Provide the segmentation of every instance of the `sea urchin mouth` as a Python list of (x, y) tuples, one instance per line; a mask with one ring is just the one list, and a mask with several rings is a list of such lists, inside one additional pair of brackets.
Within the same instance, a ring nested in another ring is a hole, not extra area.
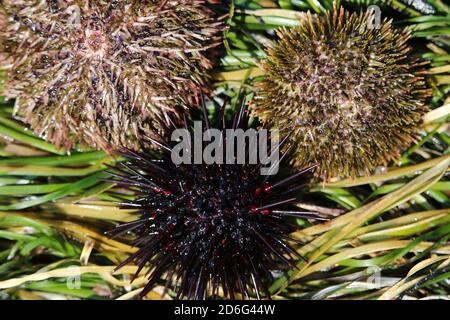
[[(302, 217), (309, 219), (322, 219), (314, 212), (302, 212), (293, 204), (297, 199), (298, 193), (305, 181), (299, 177), (310, 169), (303, 170), (287, 178), (262, 176), (259, 171), (260, 165), (236, 164), (188, 164), (174, 165), (168, 151), (163, 158), (154, 158), (151, 154), (130, 152), (125, 153), (126, 160), (110, 171), (116, 177), (112, 181), (137, 193), (137, 199), (121, 203), (123, 208), (138, 210), (140, 215), (138, 220), (118, 226), (110, 233), (116, 237), (130, 232), (136, 236), (134, 244), (140, 248), (117, 268), (133, 262), (138, 266), (137, 276), (144, 267), (148, 267), (149, 281), (141, 293), (142, 298), (161, 280), (166, 288), (174, 286), (178, 298), (198, 299), (219, 296), (231, 298), (270, 297), (268, 285), (273, 279), (272, 272), (292, 268), (301, 257), (292, 246), (292, 240), (289, 236), (296, 228), (286, 216)], [(245, 128), (247, 120), (237, 116), (228, 128)], [(222, 130), (224, 121), (219, 121)]]
[(279, 39), (273, 47), (268, 48), (268, 59), (261, 63), (266, 74), (264, 81), (258, 83), (260, 91), (252, 107), (252, 114), (260, 119), (267, 126), (278, 129), (285, 135), (289, 134), (292, 147), (291, 161), (293, 165), (300, 168), (311, 163), (319, 163), (316, 174), (328, 178), (335, 176), (345, 177), (368, 173), (380, 165), (386, 165), (389, 160), (394, 159), (415, 139), (422, 117), (427, 109), (425, 102), (430, 93), (426, 88), (424, 79), (420, 76), (421, 66), (412, 56), (407, 43), (410, 37), (409, 30), (395, 30), (390, 21), (385, 20), (378, 26), (373, 25), (371, 13), (351, 13), (336, 8), (323, 16), (307, 14), (299, 26), (278, 31)]

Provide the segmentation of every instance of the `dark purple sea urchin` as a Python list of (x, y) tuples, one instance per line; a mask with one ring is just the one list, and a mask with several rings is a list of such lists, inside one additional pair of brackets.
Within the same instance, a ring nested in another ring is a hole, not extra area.
[(155, 132), (161, 133), (172, 120), (180, 120), (180, 112), (198, 102), (199, 86), (204, 86), (211, 63), (205, 55), (205, 51), (221, 42), (217, 36), (220, 26), (206, 4), (216, 0), (19, 0), (3, 0), (0, 4), (0, 20), (7, 20), (6, 26), (0, 29), (0, 59), (3, 55), (2, 67), (7, 69), (7, 78), (3, 95), (15, 101), (15, 115), (31, 126), (33, 130), (58, 146), (69, 149), (75, 146), (112, 149), (123, 147), (139, 150), (143, 135), (152, 137)]
[[(139, 267), (136, 276), (146, 266), (150, 267), (149, 282), (139, 296), (144, 297), (158, 283), (174, 289), (178, 298), (203, 299), (220, 295), (227, 298), (269, 297), (268, 286), (273, 278), (273, 271), (293, 268), (296, 260), (301, 258), (291, 245), (290, 233), (295, 230), (295, 226), (286, 220), (287, 216), (321, 219), (313, 212), (299, 212), (297, 207), (292, 204), (305, 181), (299, 177), (310, 169), (305, 169), (287, 178), (260, 176), (260, 165), (218, 164), (189, 164), (173, 165), (169, 150), (163, 147), (166, 152), (162, 159), (154, 158), (151, 154), (130, 152), (125, 154), (126, 162), (121, 163), (111, 172), (115, 178), (110, 180), (137, 193), (137, 200), (122, 202), (122, 208), (139, 209), (140, 219), (119, 226), (110, 233), (116, 237), (130, 232), (137, 236), (134, 244), (141, 248), (118, 267), (133, 263)], [(246, 127), (247, 120), (242, 118), (243, 112), (238, 112), (233, 124), (225, 127)], [(219, 121), (218, 128), (222, 128), (224, 121)]]
[(426, 88), (424, 79), (420, 75), (420, 66), (413, 58), (407, 43), (410, 37), (409, 30), (397, 30), (393, 28), (391, 21), (383, 20), (379, 26), (375, 25), (370, 13), (350, 13), (336, 8), (322, 16), (308, 14), (300, 26), (278, 30), (279, 39), (273, 47), (268, 48), (268, 59), (261, 63), (265, 73), (265, 79), (259, 83), (260, 92), (252, 107), (252, 114), (270, 127), (279, 129), (282, 134), (290, 134), (289, 141), (292, 146), (291, 162), (296, 168), (318, 162), (316, 174), (328, 178), (336, 176), (345, 177), (368, 173), (380, 165), (385, 165), (392, 159), (396, 159), (402, 151), (414, 141), (422, 118), (427, 109), (425, 102), (430, 93)]

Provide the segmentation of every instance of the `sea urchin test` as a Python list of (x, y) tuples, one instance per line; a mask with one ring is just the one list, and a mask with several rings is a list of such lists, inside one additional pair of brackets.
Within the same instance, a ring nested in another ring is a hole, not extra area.
[(175, 1), (145, 0), (72, 0), (62, 1), (46, 0), (5, 0), (0, 3), (0, 21), (7, 21), (0, 31), (0, 63), (7, 72), (3, 95), (10, 99), (15, 99), (15, 116), (31, 126), (34, 131), (56, 145), (68, 149), (76, 146), (108, 150), (123, 147), (140, 149), (143, 136), (153, 137), (155, 133), (162, 134), (169, 123), (180, 119), (180, 113), (198, 102), (199, 86), (204, 86), (211, 64), (204, 52), (220, 42), (216, 36), (221, 27), (203, 0), (179, 0)]
[(351, 13), (336, 9), (322, 16), (307, 14), (305, 20), (298, 27), (278, 29), (279, 40), (268, 51), (268, 59), (262, 62), (265, 78), (259, 85), (260, 91), (252, 106), (252, 114), (260, 119), (267, 126), (278, 129), (282, 136), (289, 135), (291, 163), (297, 168), (315, 163), (319, 164), (315, 173), (327, 179), (334, 176), (354, 176), (369, 173), (378, 166), (385, 165), (396, 157), (415, 140), (422, 117), (427, 109), (425, 102), (430, 93), (426, 88), (424, 79), (420, 76), (421, 66), (412, 55), (407, 43), (410, 37), (409, 30), (394, 30), (391, 21), (384, 21), (374, 26), (372, 13)]

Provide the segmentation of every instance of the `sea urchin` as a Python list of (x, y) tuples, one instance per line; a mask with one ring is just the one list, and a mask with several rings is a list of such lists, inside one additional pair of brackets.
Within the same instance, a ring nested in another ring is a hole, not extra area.
[(292, 164), (297, 167), (318, 163), (316, 174), (328, 178), (335, 176), (354, 176), (367, 173), (381, 165), (386, 165), (389, 160), (397, 158), (402, 150), (414, 140), (423, 115), (427, 109), (425, 101), (429, 94), (423, 78), (419, 75), (421, 70), (420, 64), (412, 56), (407, 43), (410, 37), (409, 30), (395, 30), (390, 21), (385, 20), (376, 26), (371, 12), (351, 13), (336, 8), (323, 16), (306, 14), (305, 19), (298, 27), (278, 29), (279, 40), (268, 51), (268, 59), (262, 62), (265, 78), (259, 85), (260, 92), (252, 107), (252, 114), (260, 119), (265, 125), (279, 129), (282, 134), (289, 134), (292, 147)]
[(15, 99), (15, 115), (31, 126), (34, 131), (58, 146), (69, 149), (75, 146), (114, 149), (124, 146), (135, 150), (139, 149), (143, 136), (163, 131), (172, 118), (179, 119), (181, 111), (198, 102), (198, 87), (204, 85), (211, 64), (204, 51), (220, 43), (217, 36), (220, 26), (207, 4), (216, 0), (69, 0), (65, 1), (47, 0), (3, 0), (0, 4), (0, 21), (6, 20), (6, 26), (0, 29), (0, 56), (4, 58), (2, 63), (7, 72), (4, 94), (7, 98)]
[[(134, 244), (140, 248), (117, 268), (133, 262), (139, 267), (136, 277), (145, 266), (149, 267), (149, 281), (140, 295), (144, 296), (161, 280), (166, 289), (174, 285), (178, 298), (201, 299), (218, 295), (234, 299), (241, 297), (269, 297), (268, 285), (273, 278), (272, 272), (295, 267), (294, 262), (301, 257), (293, 248), (289, 234), (296, 229), (286, 216), (322, 219), (316, 213), (299, 211), (294, 202), (305, 181), (299, 177), (310, 169), (306, 169), (285, 178), (259, 175), (260, 165), (240, 164), (187, 164), (175, 165), (171, 160), (169, 148), (163, 147), (166, 152), (162, 159), (153, 157), (150, 153), (128, 152), (124, 154), (127, 160), (121, 163), (111, 171), (114, 177), (112, 181), (137, 193), (137, 200), (121, 202), (122, 208), (138, 210), (140, 216), (138, 220), (118, 226), (110, 233), (116, 237), (131, 231), (136, 237)], [(224, 126), (223, 118), (219, 116), (219, 128), (243, 128), (247, 122), (239, 111), (232, 124)]]

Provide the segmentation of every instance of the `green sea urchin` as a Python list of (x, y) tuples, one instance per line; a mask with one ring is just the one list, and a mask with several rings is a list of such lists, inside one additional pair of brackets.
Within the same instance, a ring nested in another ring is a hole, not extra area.
[(409, 30), (397, 30), (393, 28), (391, 21), (383, 20), (380, 25), (374, 25), (371, 12), (350, 14), (343, 9), (335, 9), (323, 16), (307, 14), (304, 22), (299, 26), (288, 29), (284, 28), (278, 31), (279, 40), (268, 51), (268, 59), (262, 62), (262, 67), (265, 72), (265, 79), (258, 84), (260, 91), (252, 106), (252, 114), (257, 117), (266, 125), (278, 129), (285, 135), (289, 133), (293, 151), (291, 161), (294, 166), (299, 167), (315, 163), (319, 164), (316, 174), (326, 178), (334, 176), (354, 176), (365, 173), (398, 157), (401, 151), (414, 141), (418, 127), (426, 110), (425, 100), (430, 95), (420, 74), (421, 66), (412, 56), (407, 43), (410, 37)]
[(7, 68), (7, 78), (3, 94), (10, 99), (15, 99), (15, 115), (31, 126), (34, 131), (58, 146), (69, 149), (75, 146), (103, 149), (125, 147), (139, 150), (143, 135), (152, 137), (155, 132), (161, 133), (171, 121), (179, 119), (179, 112), (191, 106), (198, 105), (198, 88), (204, 85), (211, 62), (205, 55), (206, 50), (220, 43), (217, 34), (221, 27), (206, 4), (216, 1), (196, 0), (112, 0), (69, 0), (65, 1), (45, 0), (3, 0), (0, 5), (0, 19), (7, 19), (7, 26), (0, 31), (0, 56), (4, 56), (3, 66)]

